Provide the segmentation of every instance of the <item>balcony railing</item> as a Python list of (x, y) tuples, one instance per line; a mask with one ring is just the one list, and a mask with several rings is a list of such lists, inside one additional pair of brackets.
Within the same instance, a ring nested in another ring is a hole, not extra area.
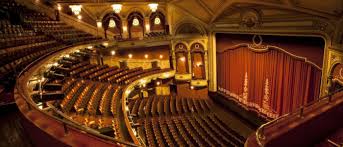
[(294, 111), (279, 117), (275, 119), (260, 126), (257, 130), (255, 136), (256, 134), (256, 140), (259, 146), (265, 146), (266, 142), (267, 144), (268, 139), (265, 133), (267, 129), (277, 125), (278, 123), (288, 119), (290, 118), (299, 117), (300, 119), (307, 115), (303, 113), (305, 112), (303, 111), (310, 110), (311, 107), (320, 102), (327, 101), (327, 103), (333, 102), (332, 101), (332, 99), (334, 95), (342, 91), (343, 91), (343, 87), (332, 92), (327, 95), (320, 97), (316, 100), (309, 103), (299, 108)]
[(108, 142), (108, 141), (113, 143), (113, 145), (118, 144), (124, 145), (127, 146), (138, 146), (138, 145), (128, 142), (121, 140), (115, 139), (111, 137), (103, 135), (92, 129), (79, 125), (75, 122), (74, 122), (69, 119), (64, 115), (55, 110), (51, 107), (46, 109), (51, 109), (57, 114), (59, 114), (58, 117), (51, 114), (43, 110), (47, 110), (45, 109), (41, 109), (33, 102), (28, 93), (25, 89), (28, 89), (27, 84), (25, 80), (22, 80), (23, 77), (27, 77), (28, 71), (36, 65), (38, 64), (38, 62), (49, 56), (50, 56), (67, 48), (71, 47), (72, 46), (67, 46), (65, 47), (60, 49), (56, 51), (51, 52), (40, 57), (31, 63), (27, 66), (18, 74), (17, 79), (18, 79), (16, 85), (16, 90), (19, 95), (19, 98), (23, 99), (27, 105), (28, 111), (37, 111), (44, 117), (52, 118), (52, 119), (57, 123), (53, 125), (59, 125), (63, 127), (64, 131), (64, 136), (68, 135), (71, 131), (75, 132), (75, 131), (80, 134), (85, 134), (88, 136), (93, 136), (97, 138), (102, 139), (103, 142)]

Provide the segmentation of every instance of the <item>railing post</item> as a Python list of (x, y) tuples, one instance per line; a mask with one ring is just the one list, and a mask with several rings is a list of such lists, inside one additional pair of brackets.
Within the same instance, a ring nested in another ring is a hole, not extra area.
[(30, 103), (26, 101), (27, 105), (29, 111), (32, 110)]
[(63, 123), (64, 132), (65, 134), (64, 133), (65, 137), (68, 133), (68, 131), (67, 124), (66, 123)]
[(260, 132), (259, 138), (263, 140), (265, 139), (264, 130), (265, 130), (264, 127), (259, 128), (261, 129)]
[(303, 117), (304, 110), (304, 106), (303, 105), (300, 109), (300, 111), (299, 116), (302, 117)]
[(332, 100), (332, 94), (333, 93), (329, 92), (328, 98), (328, 102), (329, 104)]

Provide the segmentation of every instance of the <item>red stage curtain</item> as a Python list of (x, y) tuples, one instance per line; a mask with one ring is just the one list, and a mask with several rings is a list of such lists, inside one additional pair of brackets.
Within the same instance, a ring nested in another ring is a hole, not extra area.
[(220, 92), (229, 95), (245, 107), (254, 109), (269, 117), (274, 118), (292, 111), (318, 98), (320, 89), (321, 70), (313, 65), (298, 59), (282, 51), (274, 49), (264, 52), (256, 52), (246, 47), (240, 47), (235, 49), (229, 49), (223, 52), (217, 54), (217, 59), (218, 89)]

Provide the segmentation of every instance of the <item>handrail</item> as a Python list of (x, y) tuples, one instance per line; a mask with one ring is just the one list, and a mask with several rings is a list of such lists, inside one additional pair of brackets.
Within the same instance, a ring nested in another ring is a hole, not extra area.
[(318, 98), (318, 99), (311, 102), (298, 108), (293, 112), (288, 113), (281, 116), (260, 126), (255, 133), (256, 140), (259, 146), (263, 146), (261, 139), (263, 140), (265, 139), (264, 132), (266, 127), (274, 124), (280, 120), (287, 117), (292, 115), (292, 116), (296, 114), (296, 116), (299, 112), (301, 116), (302, 114), (303, 116), (304, 109), (313, 105), (320, 101), (326, 99), (324, 98), (328, 98), (329, 102), (331, 102), (332, 96), (342, 91), (343, 89), (343, 88), (340, 88), (324, 96)]
[[(109, 140), (113, 142), (125, 145), (132, 146), (137, 146), (136, 144), (132, 144), (132, 143), (116, 139), (97, 133), (94, 132), (89, 129), (76, 125), (72, 122), (63, 120), (55, 116), (53, 116), (44, 111), (42, 111), (38, 108), (36, 104), (32, 103), (34, 102), (28, 98), (24, 95), (24, 91), (22, 85), (27, 85), (25, 84), (21, 84), (21, 82), (22, 81), (18, 80), (16, 82), (15, 88), (18, 90), (18, 94), (24, 99), (30, 110), (33, 108), (38, 111), (42, 112), (43, 114), (48, 116), (54, 118), (56, 121), (61, 122), (66, 125), (68, 125), (79, 130), (81, 130), (85, 132), (87, 134), (93, 135), (102, 139)], [(76, 45), (70, 45), (48, 53), (38, 58), (29, 64), (18, 74), (16, 79), (19, 79), (22, 76), (31, 68), (35, 65), (40, 61), (49, 56), (55, 53), (74, 46)], [(84, 44), (88, 44), (89, 43), (84, 42)]]
[(328, 142), (332, 145), (336, 147), (343, 147), (343, 143), (342, 145), (340, 145), (337, 143), (329, 139), (327, 139), (327, 143)]

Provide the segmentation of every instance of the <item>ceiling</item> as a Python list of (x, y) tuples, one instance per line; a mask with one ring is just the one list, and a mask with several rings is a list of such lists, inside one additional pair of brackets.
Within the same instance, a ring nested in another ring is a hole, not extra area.
[(189, 14), (206, 23), (210, 23), (214, 21), (228, 10), (228, 9), (237, 8), (243, 5), (248, 5), (246, 6), (254, 8), (257, 6), (261, 6), (280, 9), (289, 10), (294, 12), (308, 14), (328, 18), (338, 18), (342, 16), (343, 12), (343, 0), (173, 0), (169, 2), (178, 7)]

